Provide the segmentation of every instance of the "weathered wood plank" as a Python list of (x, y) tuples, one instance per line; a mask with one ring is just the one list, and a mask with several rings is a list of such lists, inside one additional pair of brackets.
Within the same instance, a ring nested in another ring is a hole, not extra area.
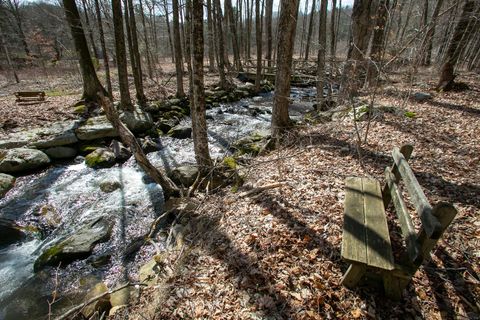
[[(385, 185), (382, 191), (382, 195), (384, 204), (384, 207), (386, 210), (391, 201), (391, 198), (390, 193), (388, 189), (388, 185)], [(410, 158), (412, 154), (413, 150), (413, 146), (411, 145), (403, 145), (400, 149), (400, 151), (403, 155), (407, 162)], [(397, 165), (394, 163), (391, 169), (391, 171), (395, 177), (395, 183), (398, 183), (400, 179), (400, 173), (399, 173)]]
[(412, 263), (414, 263), (422, 260), (423, 258), (420, 252), (419, 243), (418, 245), (416, 232), (407, 207), (402, 197), (399, 189), (395, 181), (395, 177), (391, 171), (391, 170), (388, 166), (385, 170), (386, 181), (394, 206), (396, 214), (399, 220), (403, 236), (406, 242), (408, 255)]
[(409, 166), (407, 161), (398, 148), (394, 148), (393, 153), (393, 157), (396, 165), (403, 179), (412, 201), (419, 215), (426, 233), (429, 238), (438, 239), (442, 232), (442, 228), (437, 218), (432, 215), (432, 208), (427, 199), (413, 172)]
[[(438, 220), (441, 226), (441, 231), (439, 237), (441, 236), (456, 216), (457, 211), (453, 205), (445, 202), (441, 202), (436, 205), (433, 209), (433, 214)], [(420, 251), (424, 257), (428, 256), (438, 241), (438, 239), (433, 239), (429, 237), (424, 228), (422, 228), (419, 233), (418, 237), (418, 241), (420, 245)], [(420, 261), (416, 266), (420, 265), (422, 261)]]
[(365, 215), (366, 234), (367, 246), (367, 265), (387, 270), (394, 270), (394, 263), (388, 227), (385, 213), (380, 185), (376, 179), (363, 178), (364, 207)]
[(346, 193), (344, 207), (344, 221), (342, 245), (341, 254), (344, 259), (351, 262), (367, 263), (366, 251), (365, 213), (364, 215), (363, 195), (362, 178), (350, 177), (345, 179), (345, 187)]
[(348, 288), (354, 288), (366, 273), (366, 264), (352, 263), (344, 275), (342, 279), (341, 284)]

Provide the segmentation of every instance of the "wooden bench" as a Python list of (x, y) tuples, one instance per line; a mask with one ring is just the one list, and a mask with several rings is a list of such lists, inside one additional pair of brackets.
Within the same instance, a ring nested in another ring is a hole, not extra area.
[(23, 91), (19, 92), (15, 92), (16, 100), (16, 102), (41, 102), (45, 101), (45, 92), (41, 91)]
[[(342, 284), (352, 289), (363, 279), (370, 281), (376, 277), (383, 281), (383, 287), (387, 296), (395, 300), (400, 299), (403, 291), (424, 260), (428, 259), (430, 253), (445, 230), (454, 218), (457, 212), (453, 205), (446, 203), (439, 203), (433, 207), (429, 203), (413, 172), (407, 162), (413, 152), (413, 146), (405, 145), (401, 149), (395, 148), (392, 153), (394, 161), (393, 166), (385, 169), (386, 183), (382, 190), (378, 181), (371, 178), (350, 177), (346, 179), (346, 194), (344, 206), (344, 223), (341, 256), (351, 264), (342, 279)], [(405, 252), (398, 260), (394, 261), (385, 210), (392, 201), (406, 246)], [(421, 222), (421, 229), (417, 232), (403, 197), (399, 184), (401, 179)]]

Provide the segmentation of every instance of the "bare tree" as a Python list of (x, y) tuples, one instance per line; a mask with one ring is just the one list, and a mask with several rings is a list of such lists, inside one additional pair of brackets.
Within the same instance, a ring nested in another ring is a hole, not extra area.
[(100, 55), (94, 39), (93, 32), (90, 22), (88, 11), (88, 7), (86, 1), (87, 0), (82, 0), (82, 8), (84, 12), (85, 22), (86, 27), (87, 31), (89, 37), (93, 52), (95, 58), (98, 60), (100, 59)]
[(103, 57), (105, 72), (105, 73), (108, 95), (112, 100), (113, 97), (111, 79), (110, 72), (109, 59), (106, 47), (105, 39), (102, 20), (100, 7), (99, 4), (99, 0), (94, 0), (95, 9), (96, 13), (98, 28), (100, 37), (101, 47)]
[(120, 108), (124, 110), (133, 111), (133, 107), (130, 96), (128, 79), (126, 50), (125, 45), (124, 32), (122, 10), (121, 4), (121, 0), (112, 0), (112, 11), (114, 28), (115, 44), (115, 48), (117, 65), (118, 77), (120, 92)]
[(381, 57), (383, 56), (384, 46), (385, 30), (388, 16), (389, 0), (380, 0), (378, 8), (376, 15), (376, 21), (374, 30), (373, 35), (371, 48), (370, 55), (370, 59), (368, 67), (367, 74), (366, 85), (369, 86), (375, 85), (378, 82), (376, 82), (381, 61)]
[(180, 35), (179, 12), (179, 7), (178, 0), (172, 0), (173, 20), (173, 31), (175, 59), (176, 77), (177, 88), (176, 97), (184, 97), (185, 93), (183, 85), (183, 64), (182, 49)]
[(316, 6), (316, 0), (312, 1), (312, 5), (310, 14), (310, 18), (309, 23), (307, 37), (306, 41), (305, 56), (305, 60), (308, 60), (309, 56), (311, 39), (312, 38), (314, 22), (314, 17)]
[(214, 40), (214, 32), (212, 12), (212, 0), (207, 0), (207, 17), (208, 39), (208, 49), (209, 71), (214, 73), (215, 69), (215, 63)]
[(14, 21), (16, 25), (17, 31), (25, 53), (27, 57), (30, 56), (30, 50), (27, 43), (25, 33), (24, 34), (23, 18), (21, 12), (21, 0), (7, 0), (6, 2), (8, 10), (14, 18)]
[(141, 60), (139, 51), (137, 31), (136, 25), (135, 14), (132, 0), (126, 0), (126, 8), (128, 8), (128, 16), (126, 13), (125, 16), (128, 22), (128, 29), (131, 36), (131, 46), (130, 55), (132, 62), (132, 67), (133, 71), (137, 102), (141, 105), (145, 104), (147, 99), (144, 93), (143, 84), (143, 76)]
[(260, 90), (260, 85), (262, 74), (262, 36), (261, 19), (260, 4), (260, 0), (255, 0), (255, 6), (256, 14), (255, 12), (256, 18), (255, 16), (256, 22), (256, 43), (257, 55), (256, 53), (257, 61), (256, 72), (255, 89), (258, 93)]
[(463, 7), (461, 16), (455, 28), (454, 33), (447, 50), (445, 60), (441, 70), (440, 78), (437, 86), (437, 90), (447, 91), (452, 89), (455, 77), (454, 72), (457, 62), (461, 52), (465, 46), (467, 37), (464, 37), (464, 33), (472, 19), (474, 18), (473, 12), (475, 5), (475, 1), (471, 0), (467, 0)]
[(75, 47), (79, 56), (79, 62), (83, 80), (83, 91), (82, 100), (89, 102), (100, 102), (99, 92), (102, 94), (106, 94), (105, 90), (101, 84), (96, 74), (91, 58), (81, 21), (77, 6), (76, 7), (75, 0), (62, 0), (67, 21), (70, 27), (73, 40), (74, 40)]
[(272, 27), (273, 5), (273, 0), (266, 0), (266, 12), (265, 16), (266, 24), (267, 49), (266, 57), (268, 64), (269, 67), (273, 66), (272, 65), (272, 52), (273, 40)]
[(209, 153), (206, 118), (205, 101), (203, 66), (204, 52), (203, 19), (203, 0), (193, 0), (192, 7), (191, 48), (192, 77), (193, 91), (193, 103), (191, 108), (192, 128), (195, 156), (199, 171), (202, 175), (206, 174), (212, 166), (212, 161)]
[(336, 5), (337, 5), (336, 0), (332, 0), (332, 6), (330, 24), (330, 32), (331, 36), (330, 40), (330, 54), (333, 60), (335, 58), (336, 52), (336, 37), (337, 39), (336, 32), (336, 10), (337, 12)]
[(327, 0), (321, 0), (320, 10), (319, 27), (319, 46), (317, 64), (317, 103), (320, 108), (324, 102), (323, 94), (325, 83), (325, 62), (327, 39), (326, 40), (327, 16)]
[(275, 78), (275, 89), (271, 128), (272, 132), (272, 137), (278, 141), (280, 140), (282, 135), (291, 125), (288, 110), (289, 105), (291, 74), (296, 26), (298, 13), (299, 0), (282, 0), (279, 21), (279, 30), (283, 31), (278, 33), (277, 50), (277, 70)]
[(439, 13), (443, 3), (443, 0), (437, 0), (431, 20), (431, 24), (428, 28), (424, 39), (423, 50), (423, 56), (422, 61), (423, 65), (428, 66), (431, 64), (431, 57), (433, 46), (433, 39), (438, 18)]
[(233, 49), (235, 69), (238, 71), (242, 71), (242, 65), (240, 59), (240, 51), (238, 41), (237, 31), (234, 18), (233, 10), (231, 2), (231, 0), (226, 0), (224, 1), (225, 11), (226, 15), (228, 15), (228, 22), (231, 34), (232, 47)]

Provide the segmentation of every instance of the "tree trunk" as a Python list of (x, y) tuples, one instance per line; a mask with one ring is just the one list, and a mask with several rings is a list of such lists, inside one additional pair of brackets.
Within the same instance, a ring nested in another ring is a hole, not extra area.
[(383, 54), (384, 50), (384, 46), (385, 30), (388, 16), (389, 0), (379, 0), (379, 6), (377, 12), (376, 22), (373, 35), (370, 57), (367, 74), (367, 86), (372, 86), (376, 85), (377, 81), (377, 77), (379, 73), (381, 61)]
[(129, 147), (135, 157), (136, 161), (149, 177), (150, 177), (162, 187), (165, 200), (169, 199), (170, 197), (179, 195), (179, 190), (171, 180), (161, 171), (152, 165), (146, 156), (137, 140), (130, 130), (120, 120), (118, 114), (111, 101), (103, 96), (101, 99), (101, 103), (107, 118), (118, 133), (123, 143)]
[(262, 36), (261, 19), (260, 4), (260, 0), (255, 0), (256, 20), (256, 45), (257, 55), (256, 53), (257, 59), (256, 74), (255, 85), (255, 89), (258, 93), (260, 90), (261, 81), (262, 73)]
[(192, 128), (194, 147), (196, 161), (202, 176), (206, 174), (213, 165), (209, 152), (208, 143), (205, 101), (203, 68), (204, 48), (203, 25), (203, 0), (193, 0), (192, 13), (191, 42), (191, 50), (192, 54), (191, 59), (192, 63), (193, 103), (191, 112), (192, 124)]
[(324, 101), (323, 95), (325, 83), (325, 61), (327, 41), (326, 37), (327, 21), (327, 0), (321, 0), (320, 10), (319, 25), (319, 46), (317, 64), (317, 105), (321, 108)]
[(105, 72), (106, 82), (107, 86), (108, 96), (111, 99), (113, 99), (113, 94), (111, 80), (110, 72), (109, 59), (106, 47), (105, 39), (102, 21), (101, 14), (101, 12), (99, 4), (99, 0), (94, 0), (94, 2), (96, 14), (99, 31), (101, 46), (103, 56)]
[(89, 102), (99, 102), (100, 96), (99, 98), (98, 93), (106, 94), (105, 90), (98, 79), (90, 55), (80, 17), (77, 7), (74, 0), (63, 0), (63, 4), (67, 21), (70, 27), (76, 50), (79, 56), (79, 60), (83, 81), (83, 92), (82, 99)]
[(124, 110), (133, 111), (133, 107), (130, 96), (128, 78), (127, 65), (127, 61), (125, 45), (124, 32), (122, 10), (121, 4), (121, 0), (112, 0), (112, 9), (114, 29), (116, 58), (119, 82), (120, 94), (121, 101), (120, 102), (120, 108)]
[(267, 51), (266, 58), (268, 61), (268, 68), (272, 67), (272, 57), (273, 35), (272, 28), (273, 6), (273, 0), (266, 0), (266, 24), (267, 46)]
[(365, 58), (367, 53), (370, 37), (370, 32), (372, 23), (370, 14), (373, 0), (355, 0), (353, 8), (352, 16), (350, 40), (347, 57), (347, 61), (343, 73), (343, 90), (346, 91), (356, 92), (361, 82), (364, 78), (366, 73)]
[(310, 19), (308, 29), (308, 33), (306, 43), (305, 56), (305, 60), (308, 60), (309, 56), (311, 39), (312, 37), (314, 22), (314, 17), (316, 5), (316, 1), (314, 0), (313, 0), (310, 14)]
[(145, 15), (142, 0), (139, 1), (140, 9), (140, 14), (142, 22), (143, 32), (143, 40), (145, 44), (147, 63), (147, 67), (148, 75), (150, 79), (153, 79), (153, 73), (151, 57), (151, 52), (148, 37)]
[(244, 70), (242, 70), (242, 65), (240, 59), (240, 51), (238, 43), (238, 38), (235, 23), (233, 11), (231, 0), (225, 0), (224, 4), (226, 13), (228, 14), (229, 25), (231, 34), (232, 43), (234, 58), (235, 69), (240, 72)]
[(475, 1), (469, 0), (465, 2), (460, 19), (455, 28), (454, 33), (447, 50), (445, 61), (441, 69), (440, 79), (437, 86), (437, 90), (447, 91), (452, 89), (455, 77), (454, 72), (458, 59), (463, 48), (466, 44), (466, 37), (462, 37), (464, 32), (473, 18), (473, 12), (475, 5)]
[(334, 58), (335, 60), (336, 52), (336, 31), (335, 33), (336, 25), (336, 19), (335, 21), (336, 15), (336, 0), (332, 0), (331, 20), (330, 23), (330, 31), (331, 35), (330, 42), (330, 54), (333, 60)]
[(167, 30), (171, 55), (172, 62), (175, 62), (175, 58), (174, 47), (172, 39), (172, 34), (170, 25), (170, 21), (167, 3), (167, 1), (165, 0), (163, 2), (163, 7), (164, 7)]
[(291, 73), (294, 45), (295, 34), (298, 14), (298, 0), (282, 0), (279, 21), (279, 30), (283, 31), (278, 33), (277, 50), (277, 70), (275, 78), (275, 86), (274, 101), (272, 113), (272, 136), (275, 140), (280, 141), (282, 135), (291, 125), (288, 110), (289, 105)]
[(213, 27), (212, 8), (212, 0), (207, 0), (207, 17), (208, 39), (208, 50), (209, 68), (209, 72), (214, 72), (215, 70), (215, 62), (214, 41), (213, 42), (214, 35)]
[(127, 0), (128, 7), (129, 13), (129, 22), (132, 41), (132, 55), (135, 61), (135, 70), (133, 70), (134, 80), (136, 91), (136, 97), (139, 105), (145, 105), (147, 100), (144, 93), (143, 84), (143, 78), (142, 65), (139, 51), (137, 31), (136, 24), (135, 14), (132, 0)]
[(91, 44), (93, 51), (94, 57), (98, 60), (100, 59), (100, 55), (94, 39), (93, 32), (89, 21), (88, 10), (86, 2), (86, 0), (82, 0), (82, 5), (84, 13), (85, 18), (85, 22), (87, 30)]
[(299, 55), (301, 60), (304, 55), (304, 45), (306, 33), (307, 23), (308, 17), (308, 13), (307, 15), (309, 0), (305, 0), (305, 4), (303, 13), (302, 14), (302, 26), (300, 44), (300, 48)]
[(252, 6), (250, 0), (246, 0), (247, 29), (246, 46), (246, 54), (247, 60), (251, 60), (251, 38), (252, 22), (253, 0), (252, 1)]
[(369, 40), (370, 40), (370, 30), (371, 20), (370, 13), (372, 4), (372, 0), (355, 0), (353, 8), (352, 17), (351, 39), (348, 51), (347, 59), (352, 60), (363, 61), (367, 52)]
[(180, 35), (179, 12), (178, 0), (172, 0), (173, 18), (173, 29), (174, 41), (175, 61), (176, 75), (177, 89), (176, 96), (180, 98), (185, 96), (185, 93), (183, 83), (183, 66), (182, 49)]
[(443, 0), (437, 0), (437, 1), (431, 20), (431, 24), (429, 27), (425, 36), (422, 61), (424, 66), (430, 66), (431, 64), (431, 57), (433, 46), (433, 39), (435, 32), (435, 30), (439, 13), (442, 5), (443, 4)]
[(8, 65), (12, 71), (15, 79), (15, 82), (18, 84), (20, 82), (18, 76), (14, 67), (12, 64), (7, 46), (2, 33), (0, 33), (0, 42), (3, 47), (7, 61)]
[(218, 60), (217, 58), (218, 65), (218, 69), (220, 77), (220, 86), (224, 89), (229, 89), (231, 86), (231, 81), (228, 81), (225, 71), (225, 46), (223, 34), (222, 17), (222, 13), (221, 9), (220, 0), (214, 0), (215, 10), (216, 17), (215, 18), (217, 35), (216, 33), (216, 42), (218, 46)]
[(340, 27), (340, 23), (342, 11), (342, 0), (339, 0), (338, 12), (337, 17), (337, 21), (335, 29), (335, 33), (336, 37), (335, 36), (334, 50), (336, 54), (337, 49), (338, 39)]
[(400, 36), (399, 42), (402, 43), (407, 28), (409, 24), (410, 18), (412, 15), (413, 6), (414, 2), (413, 0), (410, 0), (409, 5), (407, 12), (405, 23), (402, 29)]

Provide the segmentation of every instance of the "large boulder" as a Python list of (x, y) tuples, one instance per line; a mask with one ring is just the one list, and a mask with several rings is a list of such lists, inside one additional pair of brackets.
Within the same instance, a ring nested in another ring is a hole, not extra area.
[(55, 122), (46, 127), (35, 128), (30, 130), (13, 133), (9, 135), (4, 139), (0, 139), (0, 148), (16, 148), (25, 146), (29, 146), (37, 148), (46, 148), (67, 145), (76, 143), (78, 140), (75, 134), (75, 130), (78, 125), (78, 121), (69, 121), (65, 122)]
[(74, 158), (77, 154), (77, 150), (74, 148), (62, 146), (57, 146), (59, 147), (52, 147), (45, 150), (44, 151), (50, 158), (55, 159), (59, 159)]
[(36, 169), (43, 166), (48, 165), (50, 161), (49, 157), (43, 152), (39, 150), (34, 149), (20, 148), (13, 148), (15, 149), (4, 150), (0, 150), (0, 172), (7, 173), (12, 173), (26, 171)]
[(85, 162), (88, 167), (95, 168), (107, 168), (112, 166), (115, 164), (116, 160), (115, 154), (111, 151), (105, 148), (99, 148), (94, 151), (86, 156), (85, 158)]
[(172, 171), (169, 175), (169, 176), (176, 184), (180, 184), (186, 187), (192, 186), (197, 177), (198, 173), (198, 168), (195, 166), (179, 166), (172, 170)]
[(184, 139), (191, 138), (192, 134), (192, 127), (184, 125), (177, 125), (177, 126), (168, 131), (168, 135), (174, 138), (180, 139)]
[(89, 256), (95, 244), (106, 240), (110, 237), (111, 226), (105, 217), (99, 217), (85, 223), (70, 235), (65, 238), (61, 238), (57, 241), (42, 250), (42, 252), (35, 262), (34, 267), (35, 273), (47, 265), (56, 266), (61, 262), (63, 266), (75, 260), (85, 258)]
[(95, 117), (91, 117), (82, 124), (75, 130), (78, 139), (83, 140), (94, 140), (109, 137), (114, 137), (119, 136), (117, 132), (110, 123), (105, 116), (99, 116)]
[(152, 117), (149, 113), (142, 110), (136, 105), (133, 112), (127, 111), (123, 112), (120, 116), (120, 118), (127, 126), (132, 132), (143, 132), (149, 129), (153, 126), (153, 122)]
[(0, 173), (0, 198), (4, 196), (11, 188), (13, 188), (16, 178), (12, 176), (6, 174)]

